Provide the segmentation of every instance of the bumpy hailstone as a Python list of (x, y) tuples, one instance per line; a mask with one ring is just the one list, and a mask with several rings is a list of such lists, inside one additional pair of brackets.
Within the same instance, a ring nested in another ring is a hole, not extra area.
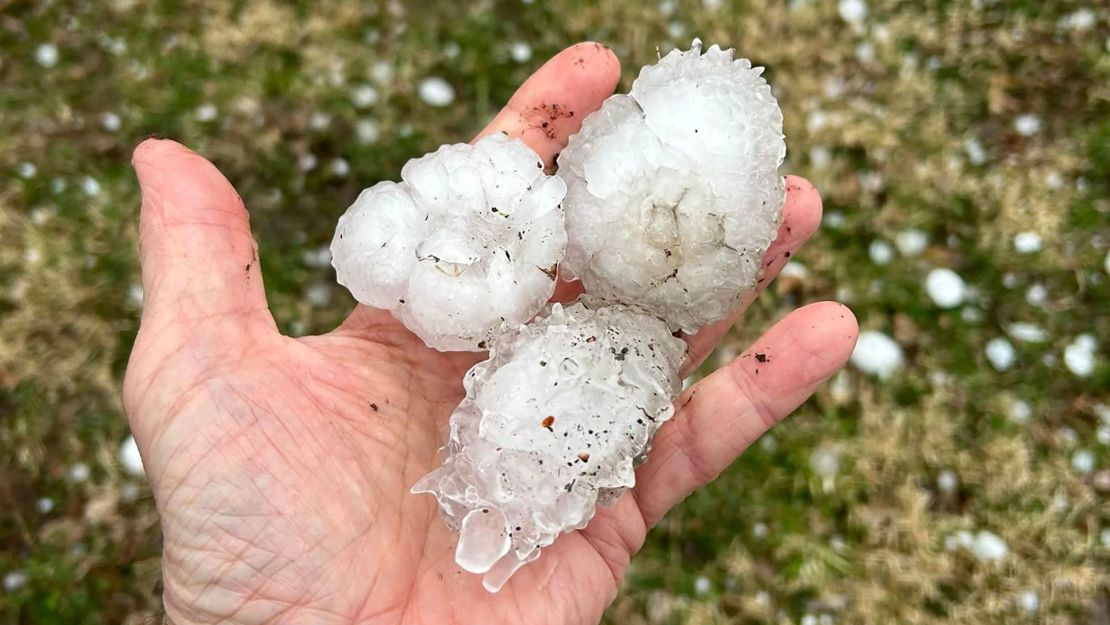
[(623, 305), (604, 306), (592, 299), (568, 305), (553, 304), (547, 315), (527, 325), (506, 331), (494, 341), (489, 359), (473, 367), (463, 379), (467, 395), (451, 417), (446, 461), (414, 486), (412, 492), (434, 494), (449, 525), (460, 532), (455, 561), (467, 571), (485, 574), (484, 587), (495, 593), (516, 570), (540, 556), (540, 548), (551, 544), (560, 534), (584, 527), (593, 516), (596, 503), (610, 503), (635, 482), (633, 467), (646, 454), (652, 434), (674, 413), (672, 399), (682, 386), (677, 372), (685, 356), (685, 346), (660, 320)]
[(697, 39), (689, 51), (672, 51), (655, 65), (644, 67), (628, 95), (615, 95), (587, 119), (559, 157), (559, 174), (567, 183), (567, 255), (563, 267), (569, 276), (581, 279), (587, 293), (613, 301), (638, 305), (667, 322), (671, 328), (690, 332), (725, 317), (737, 305), (743, 293), (755, 287), (762, 268), (764, 254), (775, 237), (785, 197), (784, 182), (777, 170), (785, 155), (781, 111), (761, 71), (745, 59), (733, 60), (733, 51), (712, 46), (703, 54)]
[(542, 160), (522, 142), (496, 133), (473, 144), (446, 145), (433, 153), (410, 161), (402, 168), (400, 183), (385, 181), (365, 190), (340, 220), (330, 249), (338, 279), (362, 304), (389, 310), (432, 348), (443, 350), (482, 350), (502, 323), (523, 324), (541, 310), (555, 289), (556, 266), (562, 257), (566, 242), (561, 205), (566, 189), (561, 179), (544, 175)]

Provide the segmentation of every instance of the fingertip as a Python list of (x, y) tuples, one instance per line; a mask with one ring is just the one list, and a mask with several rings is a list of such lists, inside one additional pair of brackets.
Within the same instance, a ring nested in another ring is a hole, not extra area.
[(617, 56), (609, 47), (597, 42), (588, 41), (575, 44), (565, 49), (558, 54), (552, 59), (561, 62), (569, 62), (575, 70), (591, 72), (602, 92), (613, 93), (621, 76), (621, 65)]
[(858, 337), (859, 331), (857, 318), (848, 306), (835, 301), (824, 301), (807, 305), (795, 311), (791, 316), (791, 333), (793, 342), (811, 354), (819, 365), (814, 371), (815, 377), (823, 379), (831, 375), (845, 365)]
[(806, 239), (813, 235), (819, 228), (823, 213), (823, 205), (821, 197), (815, 186), (808, 180), (799, 176), (789, 175), (785, 177), (786, 199), (784, 207), (784, 227), (790, 228), (785, 234), (790, 234), (797, 238)]

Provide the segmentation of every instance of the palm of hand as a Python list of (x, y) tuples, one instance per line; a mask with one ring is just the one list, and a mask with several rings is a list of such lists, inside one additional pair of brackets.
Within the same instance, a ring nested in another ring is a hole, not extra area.
[[(440, 520), (432, 497), (409, 495), (408, 487), (436, 465), (448, 417), (462, 396), (462, 375), (479, 356), (433, 352), (385, 313), (360, 307), (338, 330), (324, 336), (293, 339), (279, 335), (268, 312), (246, 215), (233, 190), (210, 164), (176, 144), (156, 141), (141, 145), (134, 158), (143, 189), (142, 256), (147, 303), (125, 385), (125, 401), (161, 514), (165, 538), (163, 566), (167, 615), (176, 623), (595, 623), (617, 591), (628, 562), (658, 518), (700, 484), (713, 478), (752, 440), (795, 407), (844, 362), (857, 332), (850, 314), (841, 305), (814, 305), (795, 312), (759, 341), (759, 351), (794, 356), (759, 379), (755, 360), (742, 358), (706, 379), (680, 399), (680, 414), (658, 434), (652, 459), (638, 471), (638, 485), (611, 508), (602, 508), (586, 529), (563, 536), (535, 563), (520, 570), (496, 596), (487, 594), (478, 577), (460, 571), (453, 561), (455, 537)], [(580, 120), (613, 90), (616, 62), (604, 48), (584, 43), (557, 56), (529, 80), (485, 132), (504, 130), (526, 139), (548, 162)], [(768, 277), (816, 228), (821, 206), (811, 186), (793, 178), (781, 237), (769, 253)], [(702, 360), (732, 320), (692, 336), (688, 371)], [(559, 132), (552, 136), (529, 111), (542, 111), (544, 101), (582, 112), (576, 119), (552, 120)]]

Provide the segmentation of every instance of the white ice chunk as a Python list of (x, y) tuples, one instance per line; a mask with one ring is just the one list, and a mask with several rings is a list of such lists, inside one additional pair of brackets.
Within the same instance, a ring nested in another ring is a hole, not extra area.
[(559, 174), (568, 184), (566, 203), (568, 244), (564, 267), (569, 277), (581, 279), (587, 293), (612, 301), (636, 305), (665, 320), (671, 328), (690, 332), (725, 317), (737, 306), (743, 293), (755, 287), (764, 266), (763, 256), (775, 238), (785, 196), (784, 182), (777, 170), (785, 155), (781, 111), (760, 69), (714, 46), (702, 53), (700, 40), (688, 51), (672, 51), (657, 64), (644, 67), (628, 95), (611, 96), (598, 111), (590, 115), (559, 157)]
[(485, 587), (494, 592), (521, 566), (536, 557), (561, 534), (584, 527), (593, 516), (597, 503), (610, 503), (635, 482), (634, 465), (644, 458), (654, 431), (674, 413), (672, 400), (682, 386), (677, 371), (685, 357), (685, 343), (673, 336), (663, 322), (635, 309), (586, 298), (569, 306), (553, 305), (548, 314), (525, 326), (506, 327), (492, 345), (489, 359), (474, 366), (465, 376), (466, 397), (450, 418), (450, 436), (443, 465), (418, 481), (412, 492), (434, 494), (449, 525), (461, 531), (456, 560), (466, 570), (486, 574)]
[(851, 363), (862, 372), (875, 375), (882, 379), (889, 379), (895, 371), (901, 368), (903, 361), (902, 349), (893, 339), (881, 332), (871, 330), (867, 330), (860, 333), (855, 347), (850, 358)]
[(542, 160), (521, 141), (495, 133), (472, 145), (448, 145), (431, 154), (409, 161), (402, 169), (402, 183), (384, 181), (364, 191), (340, 220), (330, 249), (338, 280), (363, 304), (389, 310), (431, 347), (442, 350), (484, 350), (501, 323), (524, 323), (540, 311), (554, 291), (556, 267), (563, 254), (566, 242), (561, 206), (566, 186), (560, 178), (544, 175)]
[(957, 307), (965, 300), (967, 293), (967, 287), (962, 278), (952, 270), (944, 268), (939, 268), (931, 271), (926, 278), (925, 288), (929, 296), (938, 307), (948, 309)]

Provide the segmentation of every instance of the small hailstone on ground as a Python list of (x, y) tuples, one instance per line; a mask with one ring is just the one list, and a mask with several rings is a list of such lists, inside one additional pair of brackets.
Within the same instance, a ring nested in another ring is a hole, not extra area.
[(680, 388), (678, 370), (686, 355), (686, 343), (674, 337), (663, 322), (626, 305), (607, 306), (589, 298), (569, 305), (553, 304), (546, 315), (525, 326), (506, 327), (493, 343), (489, 359), (474, 366), (464, 377), (466, 397), (452, 415), (445, 463), (420, 480), (411, 491), (434, 494), (450, 527), (461, 530), (455, 561), (468, 572), (485, 573), (484, 586), (493, 593), (521, 566), (539, 557), (541, 548), (552, 543), (560, 534), (584, 527), (594, 515), (596, 503), (610, 504), (635, 483), (634, 466), (644, 458), (654, 431), (674, 414), (673, 398)]
[(329, 168), (330, 172), (335, 176), (341, 178), (347, 176), (350, 170), (350, 165), (344, 158), (336, 158), (331, 161)]
[(931, 271), (926, 278), (925, 288), (928, 295), (937, 306), (944, 309), (950, 309), (959, 306), (964, 300), (967, 293), (967, 287), (962, 278), (952, 270), (944, 268), (939, 268)]
[(69, 470), (68, 476), (71, 481), (77, 483), (83, 483), (89, 479), (91, 472), (87, 464), (80, 462), (71, 466)]
[(844, 21), (857, 27), (862, 25), (868, 14), (868, 8), (865, 0), (840, 0), (838, 6), (838, 11), (840, 16)]
[(1097, 342), (1093, 334), (1083, 334), (1078, 336), (1065, 348), (1064, 361), (1067, 368), (1074, 374), (1081, 377), (1087, 377), (1093, 373), (1095, 367)]
[(144, 469), (143, 462), (134, 437), (129, 435), (122, 443), (118, 454), (120, 464), (126, 473), (135, 476), (141, 476), (145, 474)]
[(1018, 606), (1027, 613), (1032, 614), (1037, 612), (1039, 608), (1039, 598), (1036, 592), (1030, 589), (1022, 591), (1018, 596), (1017, 601)]
[(111, 112), (106, 112), (100, 116), (101, 127), (108, 132), (115, 132), (119, 130), (121, 126), (121, 119), (118, 114)]
[(57, 47), (49, 43), (39, 45), (36, 49), (34, 54), (36, 62), (41, 66), (45, 68), (50, 68), (56, 65), (59, 58), (59, 53)]
[(968, 161), (975, 165), (980, 165), (987, 161), (987, 153), (981, 142), (975, 138), (969, 138), (964, 141), (963, 147), (968, 156)]
[(924, 231), (914, 228), (908, 228), (898, 233), (895, 240), (895, 244), (899, 251), (903, 256), (910, 257), (918, 256), (924, 251), (928, 244), (928, 236)]
[(893, 249), (891, 245), (885, 241), (881, 240), (873, 240), (869, 247), (869, 256), (873, 263), (877, 265), (888, 265), (893, 258)]
[(18, 165), (16, 171), (19, 176), (24, 179), (29, 179), (35, 176), (37, 172), (37, 167), (31, 162), (24, 161)]
[(983, 562), (999, 561), (1005, 558), (1008, 554), (1009, 550), (1007, 545), (1002, 538), (987, 530), (980, 530), (976, 535), (973, 543), (970, 548), (971, 551), (976, 558)]
[(329, 127), (332, 120), (332, 116), (322, 111), (315, 111), (309, 116), (308, 125), (313, 130), (323, 130)]
[(385, 61), (376, 61), (371, 67), (369, 74), (372, 79), (380, 83), (389, 83), (393, 80), (394, 72), (392, 65)]
[(128, 286), (127, 300), (129, 304), (136, 308), (141, 308), (144, 301), (144, 290), (141, 284), (135, 283)]
[(760, 449), (769, 454), (775, 452), (778, 448), (777, 440), (773, 434), (765, 434), (759, 439)]
[(510, 56), (512, 60), (518, 63), (524, 63), (530, 60), (532, 56), (532, 46), (526, 42), (520, 41), (510, 44)]
[(1043, 306), (1047, 300), (1048, 294), (1047, 288), (1042, 283), (1035, 283), (1026, 290), (1025, 299), (1030, 305), (1037, 306)]
[(1097, 15), (1095, 11), (1088, 7), (1083, 7), (1063, 17), (1060, 21), (1061, 26), (1069, 30), (1080, 32), (1089, 30), (1094, 27), (1097, 22)]
[[(814, 168), (819, 169), (823, 169), (829, 166), (832, 161), (831, 151), (826, 147), (818, 145), (811, 148), (809, 152), (809, 159)], [(835, 228), (837, 227), (830, 219), (826, 219), (826, 224)], [(834, 213), (830, 213), (827, 217), (832, 218)], [(844, 216), (841, 213), (841, 218)], [(842, 218), (840, 223), (843, 223)]]
[(1012, 344), (1004, 338), (1000, 337), (996, 337), (988, 342), (985, 349), (985, 353), (992, 366), (998, 371), (1006, 371), (1012, 366), (1016, 358), (1016, 352)]
[(819, 625), (819, 622), (817, 616), (812, 614), (806, 613), (808, 614), (804, 614), (800, 620), (800, 625)]
[(815, 475), (827, 481), (831, 480), (838, 474), (840, 466), (840, 459), (838, 454), (835, 450), (827, 448), (819, 448), (812, 453), (810, 457), (810, 466)]
[(712, 583), (706, 576), (698, 576), (695, 580), (694, 587), (695, 593), (700, 596), (708, 595), (712, 589)]
[(333, 293), (331, 285), (323, 282), (318, 282), (308, 285), (305, 294), (306, 298), (311, 305), (318, 308), (324, 308), (330, 303)]
[(389, 310), (433, 349), (482, 351), (502, 322), (523, 323), (540, 311), (554, 291), (556, 270), (567, 242), (560, 205), (566, 188), (561, 178), (545, 175), (541, 158), (521, 141), (496, 133), (473, 144), (445, 145), (435, 152), (410, 161), (402, 168), (400, 183), (385, 181), (365, 190), (340, 220), (331, 248), (338, 279), (363, 304)]
[(361, 143), (368, 144), (376, 143), (380, 135), (379, 127), (376, 121), (369, 119), (361, 119), (356, 122), (355, 128), (357, 137)]
[(372, 86), (367, 84), (363, 84), (355, 87), (351, 92), (351, 100), (356, 108), (366, 108), (371, 106), (377, 102), (379, 98), (378, 91)]
[(315, 248), (304, 250), (301, 254), (301, 260), (304, 265), (314, 268), (324, 268), (330, 266), (332, 257), (330, 248), (326, 246), (320, 246)]
[(100, 183), (94, 178), (90, 176), (84, 176), (81, 181), (81, 189), (87, 196), (92, 197), (99, 195), (101, 188)]
[(1026, 113), (1015, 118), (1014, 123), (1014, 127), (1018, 134), (1028, 137), (1032, 136), (1040, 132), (1042, 125), (1040, 117), (1032, 113)]
[(860, 333), (850, 358), (851, 363), (862, 372), (878, 376), (881, 379), (889, 379), (903, 364), (902, 349), (893, 339), (881, 332), (871, 330), (867, 330)]
[(1016, 234), (1013, 239), (1013, 244), (1016, 251), (1021, 254), (1029, 254), (1034, 253), (1040, 250), (1042, 246), (1042, 240), (1039, 234), (1031, 231), (1027, 231)]
[(28, 576), (23, 570), (9, 571), (3, 578), (3, 583), (4, 587), (7, 592), (14, 592), (19, 590), (25, 586), (29, 580)]
[(43, 497), (36, 500), (35, 506), (37, 511), (41, 514), (49, 514), (55, 508), (55, 502), (51, 498)]
[(298, 158), (298, 168), (302, 171), (306, 172), (315, 169), (318, 163), (318, 158), (313, 154), (309, 153), (303, 155)]
[(1073, 468), (1078, 472), (1082, 474), (1089, 474), (1094, 470), (1096, 463), (1094, 455), (1090, 450), (1083, 449), (1075, 452), (1072, 457), (1071, 462)]
[(1022, 342), (1035, 343), (1040, 343), (1047, 340), (1047, 333), (1038, 325), (1026, 322), (1016, 322), (1008, 325), (1008, 332), (1014, 338)]
[(1105, 547), (1110, 547), (1110, 528), (1104, 528), (1100, 533), (1100, 540), (1101, 544)]
[(945, 469), (937, 476), (937, 487), (942, 492), (950, 494), (955, 492), (958, 486), (958, 478), (954, 471)]
[(418, 88), (418, 94), (421, 100), (430, 106), (441, 107), (446, 106), (452, 103), (455, 95), (453, 87), (443, 78), (433, 76), (422, 80)]
[(763, 265), (763, 256), (776, 236), (785, 196), (784, 180), (777, 170), (785, 155), (781, 111), (760, 69), (715, 45), (703, 53), (700, 39), (687, 51), (673, 50), (656, 64), (644, 67), (627, 95), (614, 95), (586, 120), (559, 156), (559, 174), (568, 184), (566, 204), (568, 244), (564, 268), (570, 277), (581, 279), (587, 292), (608, 300), (636, 304), (666, 321), (673, 328), (690, 332), (724, 317), (737, 306), (742, 294), (756, 287)]
[(1023, 424), (1028, 422), (1032, 415), (1032, 408), (1030, 404), (1023, 400), (1014, 400), (1008, 407), (1007, 416), (1010, 421), (1017, 424)]
[(761, 539), (766, 537), (769, 533), (769, 529), (766, 523), (758, 522), (752, 526), (752, 534), (754, 538)]
[(198, 106), (194, 113), (196, 120), (203, 122), (209, 122), (215, 120), (218, 115), (218, 108), (213, 104), (207, 103)]

